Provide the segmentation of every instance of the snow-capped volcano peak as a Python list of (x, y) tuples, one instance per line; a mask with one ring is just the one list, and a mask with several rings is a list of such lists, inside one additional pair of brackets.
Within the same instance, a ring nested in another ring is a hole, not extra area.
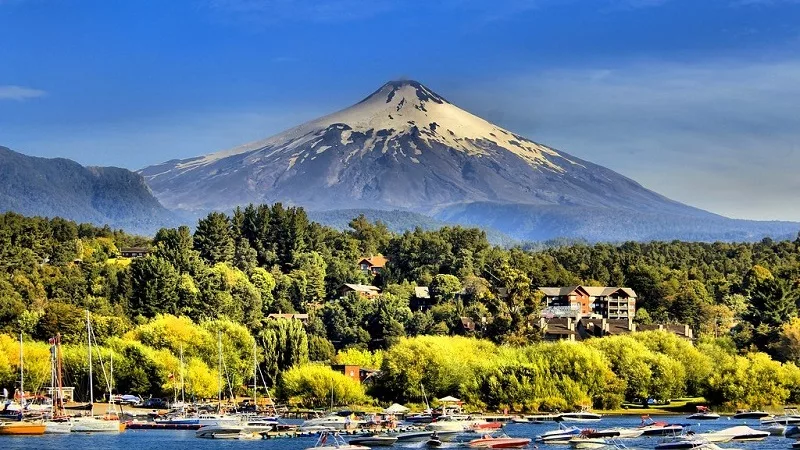
[[(388, 82), (359, 102), (345, 109), (308, 122), (263, 140), (205, 156), (148, 167), (141, 172), (164, 205), (174, 208), (197, 210), (230, 207), (237, 204), (282, 201), (319, 209), (342, 207), (399, 208), (429, 210), (460, 203), (486, 201), (533, 204), (590, 204), (589, 198), (599, 196), (592, 190), (595, 184), (605, 182), (603, 169), (592, 171), (591, 164), (534, 142), (495, 125), (458, 107), (419, 82), (403, 80)], [(597, 202), (610, 202), (602, 194)], [(580, 184), (573, 175), (582, 173)]]
[[(389, 81), (357, 104), (337, 112), (306, 123), (266, 139), (223, 151), (184, 161), (177, 165), (177, 169), (190, 169), (207, 165), (228, 157), (259, 151), (272, 155), (280, 154), (289, 155), (287, 170), (296, 163), (337, 146), (348, 146), (354, 133), (363, 133), (366, 137), (364, 144), (348, 151), (347, 159), (373, 151), (391, 152), (398, 157), (409, 157), (415, 164), (422, 149), (415, 143), (408, 153), (397, 145), (396, 139), (411, 139), (429, 147), (434, 142), (471, 155), (488, 155), (494, 148), (501, 147), (512, 152), (533, 166), (542, 165), (556, 171), (560, 170), (559, 166), (549, 161), (546, 155), (555, 156), (559, 154), (549, 148), (535, 143), (492, 124), (459, 108), (420, 83), (412, 80)], [(320, 139), (330, 131), (338, 132), (341, 138), (338, 143), (327, 139)]]

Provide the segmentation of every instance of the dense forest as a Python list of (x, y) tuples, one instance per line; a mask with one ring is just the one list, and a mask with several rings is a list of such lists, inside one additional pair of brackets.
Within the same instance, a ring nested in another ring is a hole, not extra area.
[[(0, 342), (0, 385), (12, 387), (18, 356), (12, 335), (24, 334), (26, 354), (34, 380), (39, 366), (42, 384), (49, 379), (46, 340), (61, 332), (71, 374), (77, 381), (85, 370), (85, 310), (90, 310), (101, 352), (114, 353), (116, 386), (120, 391), (164, 395), (173, 392), (180, 348), (188, 358), (185, 370), (193, 396), (208, 397), (216, 393), (216, 335), (223, 334), (227, 391), (241, 392), (251, 376), (254, 349), (268, 385), (277, 386), (283, 399), (315, 404), (315, 398), (329, 398), (330, 385), (316, 386), (317, 394), (310, 392), (319, 370), (331, 370), (312, 362), (350, 361), (382, 370), (370, 391), (341, 379), (336, 397), (344, 401), (390, 400), (419, 401), (419, 383), (435, 394), (457, 393), (476, 405), (527, 409), (568, 407), (577, 404), (618, 405), (623, 400), (697, 393), (723, 405), (764, 405), (796, 399), (800, 390), (800, 375), (794, 363), (800, 361), (800, 240), (747, 243), (630, 242), (619, 245), (568, 243), (535, 248), (491, 246), (481, 230), (455, 227), (395, 233), (359, 215), (343, 232), (311, 222), (303, 209), (274, 204), (237, 208), (232, 215), (213, 213), (198, 221), (194, 233), (187, 227), (160, 230), (153, 238), (136, 237), (120, 231), (57, 219), (30, 218), (11, 213), (0, 214), (0, 332), (7, 334)], [(544, 344), (535, 325), (542, 301), (535, 287), (577, 284), (628, 286), (638, 292), (637, 322), (689, 323), (699, 337), (696, 347), (660, 332), (598, 339), (578, 344)], [(376, 300), (338, 292), (344, 283), (374, 284), (383, 290)], [(361, 257), (383, 254), (390, 262), (375, 278), (358, 269)], [(772, 382), (757, 399), (734, 395), (738, 383)], [(149, 246), (151, 255), (132, 259), (119, 258), (120, 247)], [(308, 323), (267, 319), (268, 313), (309, 313)], [(414, 298), (414, 286), (429, 286), (431, 299), (423, 303)], [(712, 360), (722, 369), (712, 377), (696, 368)], [(470, 317), (480, 326), (473, 332), (465, 331), (460, 317)], [(582, 366), (584, 375), (568, 372)], [(694, 360), (683, 358), (690, 347)], [(751, 378), (764, 371), (775, 375)], [(428, 361), (408, 355), (429, 355)], [(664, 385), (665, 373), (674, 384)]]

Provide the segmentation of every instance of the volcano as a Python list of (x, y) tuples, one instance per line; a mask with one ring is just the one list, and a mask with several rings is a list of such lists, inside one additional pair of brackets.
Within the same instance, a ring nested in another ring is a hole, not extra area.
[(580, 237), (591, 240), (654, 239), (749, 239), (797, 231), (797, 224), (732, 220), (668, 199), (611, 170), (538, 143), (493, 124), (458, 107), (415, 80), (390, 81), (357, 104), (257, 142), (195, 158), (168, 161), (139, 171), (159, 200), (167, 208), (201, 213), (210, 210), (228, 210), (237, 205), (281, 202), (302, 206), (315, 212), (348, 209), (398, 210), (424, 214), (451, 222), (492, 227), (519, 239), (545, 239), (559, 236)]

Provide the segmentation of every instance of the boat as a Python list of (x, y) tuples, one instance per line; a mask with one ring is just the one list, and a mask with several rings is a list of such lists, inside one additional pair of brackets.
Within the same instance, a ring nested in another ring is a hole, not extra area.
[(444, 415), (446, 416), (441, 416), (434, 421), (425, 426), (425, 430), (430, 431), (453, 431), (464, 432), (473, 425), (470, 421), (468, 421), (466, 416)]
[(203, 426), (195, 431), (195, 437), (210, 439), (242, 439), (242, 436), (256, 434), (260, 436), (267, 432), (275, 430), (280, 423), (273, 419), (252, 418), (248, 420), (243, 420), (233, 417), (225, 417), (216, 423)]
[(762, 411), (743, 410), (739, 410), (731, 417), (734, 419), (741, 420), (758, 419), (758, 420), (772, 417), (772, 414)]
[[(45, 431), (45, 426), (43, 422), (39, 421), (6, 421), (0, 422), (0, 435), (42, 435)], [(20, 406), (24, 409), (25, 405), (24, 376), (24, 354), (22, 338), (22, 334), (20, 334), (19, 346), (20, 350), (20, 401)]]
[[(784, 427), (782, 435), (786, 437), (791, 439), (796, 438), (800, 438), (800, 427), (796, 426), (797, 425), (793, 425), (788, 427)], [(762, 430), (766, 431), (770, 431), (771, 428), (762, 427)], [(772, 425), (775, 426), (782, 426), (780, 425)]]
[(63, 359), (61, 349), (61, 337), (59, 332), (55, 337), (49, 340), (51, 357), (51, 391), (53, 394), (53, 401), (52, 416), (44, 422), (45, 426), (45, 433), (50, 434), (56, 434), (69, 433), (72, 431), (73, 423), (72, 419), (66, 413), (64, 407), (64, 400), (62, 376)]
[(777, 436), (784, 436), (791, 427), (797, 429), (796, 425), (788, 427), (784, 425), (776, 423), (768, 425), (762, 425), (759, 429), (766, 431), (770, 433), (770, 435)]
[(728, 428), (715, 432), (716, 434), (727, 435), (731, 436), (731, 440), (736, 441), (759, 441), (765, 439), (770, 435), (769, 432), (754, 429), (747, 426), (737, 426)]
[(365, 446), (350, 444), (345, 441), (337, 432), (322, 432), (320, 435), (314, 446), (305, 450), (370, 450), (370, 448)]
[(715, 413), (705, 406), (696, 406), (697, 412), (687, 417), (687, 419), (692, 420), (716, 420), (720, 418), (720, 415)]
[(604, 448), (608, 446), (609, 442), (602, 438), (592, 438), (579, 436), (573, 438), (569, 440), (569, 444), (571, 448), (582, 449), (589, 449)]
[(703, 448), (704, 445), (708, 444), (707, 442), (700, 440), (682, 440), (680, 441), (668, 442), (657, 444), (655, 447), (656, 450), (669, 450), (692, 449)]
[(43, 435), (45, 431), (45, 425), (43, 422), (21, 421), (5, 421), (0, 423), (0, 435)]
[(361, 445), (369, 447), (384, 446), (391, 446), (398, 441), (398, 437), (394, 436), (372, 434), (367, 436), (356, 437), (349, 440), (349, 444), (357, 445)]
[(613, 428), (597, 430), (591, 429), (583, 430), (582, 435), (591, 438), (615, 438), (626, 439), (639, 437), (645, 432), (641, 429), (633, 428), (625, 428), (620, 427), (616, 428)]
[(336, 414), (332, 414), (325, 416), (307, 420), (300, 425), (300, 429), (304, 431), (313, 431), (316, 429), (317, 431), (330, 430), (343, 430), (360, 426), (361, 421), (353, 420), (348, 417), (344, 417)]
[(516, 438), (503, 434), (495, 436), (486, 434), (480, 438), (469, 441), (467, 445), (471, 448), (523, 448), (530, 444), (531, 440), (530, 438)]
[(796, 425), (800, 424), (800, 413), (796, 409), (792, 409), (786, 408), (783, 415), (777, 416), (767, 416), (761, 419), (761, 424), (764, 425), (780, 424), (785, 425)]
[(110, 378), (106, 380), (109, 396), (108, 410), (105, 415), (99, 416), (94, 415), (93, 371), (92, 356), (92, 342), (93, 332), (90, 317), (90, 312), (86, 310), (87, 328), (88, 358), (90, 405), (92, 405), (89, 416), (74, 417), (72, 420), (72, 432), (113, 432), (118, 433), (125, 430), (125, 424), (121, 422), (119, 417), (113, 410), (113, 395), (109, 394), (113, 391), (112, 379), (113, 381), (113, 355), (110, 363), (111, 371)]
[(661, 421), (654, 421), (648, 414), (642, 417), (641, 425), (637, 428), (642, 431), (642, 436), (659, 436), (680, 435), (684, 429), (683, 425), (677, 424), (671, 424)]
[(716, 432), (711, 432), (691, 434), (691, 440), (697, 440), (709, 443), (725, 443), (729, 442), (733, 439), (732, 435), (725, 433), (721, 433), (718, 431), (714, 431)]
[(567, 427), (561, 423), (559, 423), (559, 429), (549, 431), (535, 437), (535, 441), (543, 443), (556, 443), (567, 444), (569, 440), (576, 436), (580, 435), (581, 430), (575, 427)]
[(535, 415), (528, 415), (515, 417), (510, 420), (514, 423), (521, 424), (542, 424), (547, 422), (551, 422), (555, 421), (559, 418), (559, 414), (539, 414)]
[(588, 423), (593, 422), (597, 422), (601, 420), (602, 416), (585, 409), (579, 412), (563, 413), (558, 415), (558, 420), (564, 422)]

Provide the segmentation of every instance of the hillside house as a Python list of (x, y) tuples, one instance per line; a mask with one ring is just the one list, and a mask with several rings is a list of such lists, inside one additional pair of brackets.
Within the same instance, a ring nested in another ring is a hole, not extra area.
[(363, 273), (374, 276), (380, 274), (383, 269), (388, 261), (388, 259), (381, 255), (371, 256), (367, 258), (364, 258), (359, 261), (359, 268)]
[(555, 316), (585, 317), (594, 315), (607, 319), (626, 319), (634, 317), (637, 296), (633, 289), (622, 287), (570, 286), (566, 287), (540, 287), (539, 290), (545, 295), (545, 309)]
[(151, 253), (151, 249), (140, 247), (133, 247), (129, 248), (120, 248), (120, 256), (126, 258), (135, 258), (142, 257), (146, 256)]
[(374, 286), (357, 284), (345, 284), (339, 288), (338, 292), (341, 297), (343, 297), (352, 292), (356, 293), (363, 297), (371, 299), (379, 296), (381, 291), (380, 289)]

